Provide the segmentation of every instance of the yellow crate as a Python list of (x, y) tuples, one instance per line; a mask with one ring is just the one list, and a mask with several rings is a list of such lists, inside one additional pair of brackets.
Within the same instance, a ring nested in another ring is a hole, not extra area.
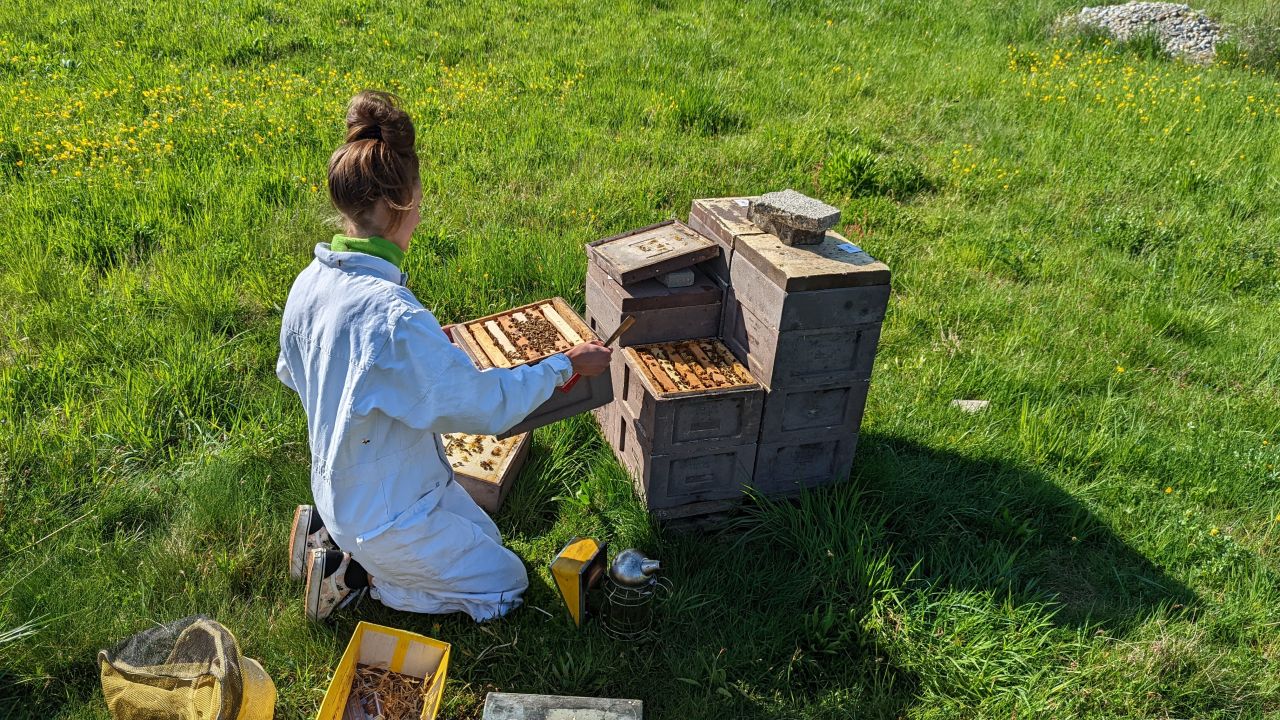
[(420, 720), (435, 720), (438, 711), (446, 678), (451, 646), (447, 643), (410, 632), (360, 621), (334, 674), (317, 716), (317, 720), (341, 720), (349, 695), (357, 664), (388, 668), (392, 671), (429, 680), (424, 685), (425, 702)]

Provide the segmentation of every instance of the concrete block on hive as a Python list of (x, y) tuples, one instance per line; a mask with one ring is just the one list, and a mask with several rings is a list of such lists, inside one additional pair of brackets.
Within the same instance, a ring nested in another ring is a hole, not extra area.
[[(601, 340), (562, 298), (552, 298), (456, 325), (452, 334), (455, 342), (481, 370), (496, 368), (509, 368), (525, 364), (534, 364), (552, 355), (563, 352), (582, 342)], [(569, 392), (555, 391), (552, 396), (524, 419), (497, 437), (507, 438), (607, 404), (613, 399), (611, 375), (607, 372), (599, 376), (581, 379)]]
[(791, 442), (803, 441), (815, 438), (849, 435), (859, 433), (869, 388), (869, 381), (857, 381), (852, 383), (772, 390), (765, 395), (760, 434), (760, 443)]
[(809, 387), (826, 384), (851, 384), (857, 381), (870, 379), (881, 328), (880, 323), (808, 330), (780, 331), (770, 326), (735, 299), (730, 288), (725, 305), (723, 329), (724, 344), (745, 364), (758, 381), (771, 390), (790, 387)]
[(695, 447), (665, 454), (652, 454), (646, 449), (653, 447), (653, 441), (643, 436), (636, 423), (623, 412), (618, 420), (622, 438), (617, 453), (632, 476), (637, 492), (648, 509), (667, 509), (711, 501), (737, 498), (751, 482), (757, 447), (755, 443), (710, 449)]
[(839, 209), (791, 189), (768, 193), (750, 201), (747, 216), (750, 221), (767, 232), (776, 236), (786, 245), (813, 245), (823, 242), (825, 232), (834, 226), (840, 219)]
[(634, 316), (637, 323), (617, 341), (620, 347), (638, 344), (712, 336), (719, 334), (724, 289), (700, 271), (694, 271), (694, 282), (686, 288), (669, 288), (652, 279), (625, 286), (619, 284), (593, 262), (589, 262), (585, 284), (586, 306), (586, 323), (591, 330), (601, 337), (608, 337), (628, 314)]
[(715, 339), (697, 340), (636, 346), (623, 349), (624, 362), (620, 386), (615, 384), (615, 396), (623, 414), (633, 420), (641, 434), (635, 441), (642, 443), (644, 453), (660, 455), (692, 448), (703, 450), (757, 442), (764, 391), (721, 342)]
[(715, 279), (723, 285), (729, 284), (731, 262), (737, 238), (744, 235), (761, 234), (766, 232), (749, 221), (746, 214), (752, 197), (700, 198), (693, 201), (689, 216), (689, 227), (715, 241), (721, 250), (720, 255), (703, 263), (702, 267)]
[(859, 436), (852, 434), (845, 435), (778, 443), (761, 443), (758, 448), (753, 486), (763, 494), (773, 496), (794, 494), (806, 489), (819, 487), (843, 481), (849, 476)]
[(453, 469), (455, 478), (477, 504), (488, 513), (496, 514), (502, 505), (527, 457), (532, 436), (527, 433), (500, 440), (492, 436), (451, 433), (443, 435), (442, 440), (448, 460)]
[(692, 286), (695, 280), (695, 275), (692, 268), (684, 268), (684, 269), (668, 272), (658, 276), (657, 281), (669, 288), (682, 288)]
[(779, 285), (746, 254), (738, 254), (730, 271), (733, 299), (745, 306), (766, 324), (777, 330), (784, 331), (842, 327), (881, 322), (885, 316), (890, 290), (888, 284), (789, 292)]

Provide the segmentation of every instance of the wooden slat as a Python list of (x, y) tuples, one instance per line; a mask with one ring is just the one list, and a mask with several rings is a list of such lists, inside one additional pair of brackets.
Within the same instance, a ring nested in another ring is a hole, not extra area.
[(708, 374), (717, 387), (723, 387), (731, 384), (729, 380), (719, 370), (717, 366), (700, 346), (696, 341), (688, 343), (689, 351), (702, 365), (706, 369)]
[(677, 352), (682, 362), (686, 364), (692, 374), (696, 376), (701, 386), (710, 389), (723, 387), (724, 383), (716, 380), (711, 373), (711, 369), (696, 356), (692, 351), (694, 343), (686, 342), (679, 346)]
[[(540, 322), (545, 322), (551, 325), (556, 331), (556, 336), (554, 352), (563, 352), (569, 349), (573, 346), (565, 336), (565, 330), (551, 321), (544, 311), (541, 310), (541, 306), (535, 308), (531, 306), (526, 310), (527, 316)], [(568, 329), (572, 332), (572, 327)]]
[(509, 365), (509, 361), (492, 339), (483, 325), (477, 324), (466, 326), (468, 335), (478, 346), (494, 367), (505, 367)]
[(507, 357), (506, 365), (510, 365), (512, 361), (512, 356), (517, 357), (523, 357), (523, 354), (513, 345), (511, 341), (503, 331), (498, 322), (494, 320), (489, 320), (484, 323), (485, 328)]
[(712, 344), (712, 346), (718, 354), (722, 362), (734, 377), (732, 378), (739, 384), (746, 384), (745, 379), (750, 377), (750, 374), (745, 367), (741, 365), (728, 349), (721, 344)]
[(515, 346), (520, 356), (523, 360), (529, 360), (534, 359), (540, 355), (532, 346), (528, 339), (517, 328), (511, 316), (502, 316), (497, 319), (498, 324), (507, 337)]
[(556, 328), (571, 347), (583, 342), (583, 339), (574, 329), (556, 310), (550, 303), (542, 303), (538, 308), (547, 321), (551, 323)]
[(673, 359), (672, 353), (667, 350), (668, 346), (663, 346), (654, 350), (653, 355), (667, 374), (668, 377), (678, 389), (682, 391), (699, 389), (693, 385), (678, 368)]
[(678, 392), (678, 388), (667, 375), (665, 371), (657, 360), (647, 351), (635, 353), (644, 364), (652, 380), (660, 387), (663, 392)]
[(704, 389), (706, 385), (696, 371), (690, 365), (681, 351), (681, 345), (677, 344), (672, 346), (667, 352), (668, 358), (676, 370), (689, 386), (693, 389)]

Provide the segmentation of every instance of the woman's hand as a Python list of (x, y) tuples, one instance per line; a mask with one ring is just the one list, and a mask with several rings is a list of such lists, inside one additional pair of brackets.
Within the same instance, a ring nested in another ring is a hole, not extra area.
[(564, 353), (571, 361), (574, 372), (586, 377), (593, 377), (604, 373), (609, 366), (612, 350), (604, 346), (599, 340), (580, 344)]

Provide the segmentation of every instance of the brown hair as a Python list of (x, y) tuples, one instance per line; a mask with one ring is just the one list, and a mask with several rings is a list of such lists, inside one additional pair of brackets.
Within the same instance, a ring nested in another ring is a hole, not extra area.
[(350, 101), (346, 115), (346, 142), (331, 155), (328, 166), (328, 185), (330, 197), (336, 208), (351, 221), (357, 223), (364, 221), (379, 199), (385, 199), (391, 210), (389, 225), (379, 231), (389, 232), (399, 225), (405, 213), (412, 208), (414, 187), (419, 181), (419, 161), (415, 147), (415, 130), (411, 119), (402, 108), (399, 98), (389, 93), (369, 90), (361, 92)]

